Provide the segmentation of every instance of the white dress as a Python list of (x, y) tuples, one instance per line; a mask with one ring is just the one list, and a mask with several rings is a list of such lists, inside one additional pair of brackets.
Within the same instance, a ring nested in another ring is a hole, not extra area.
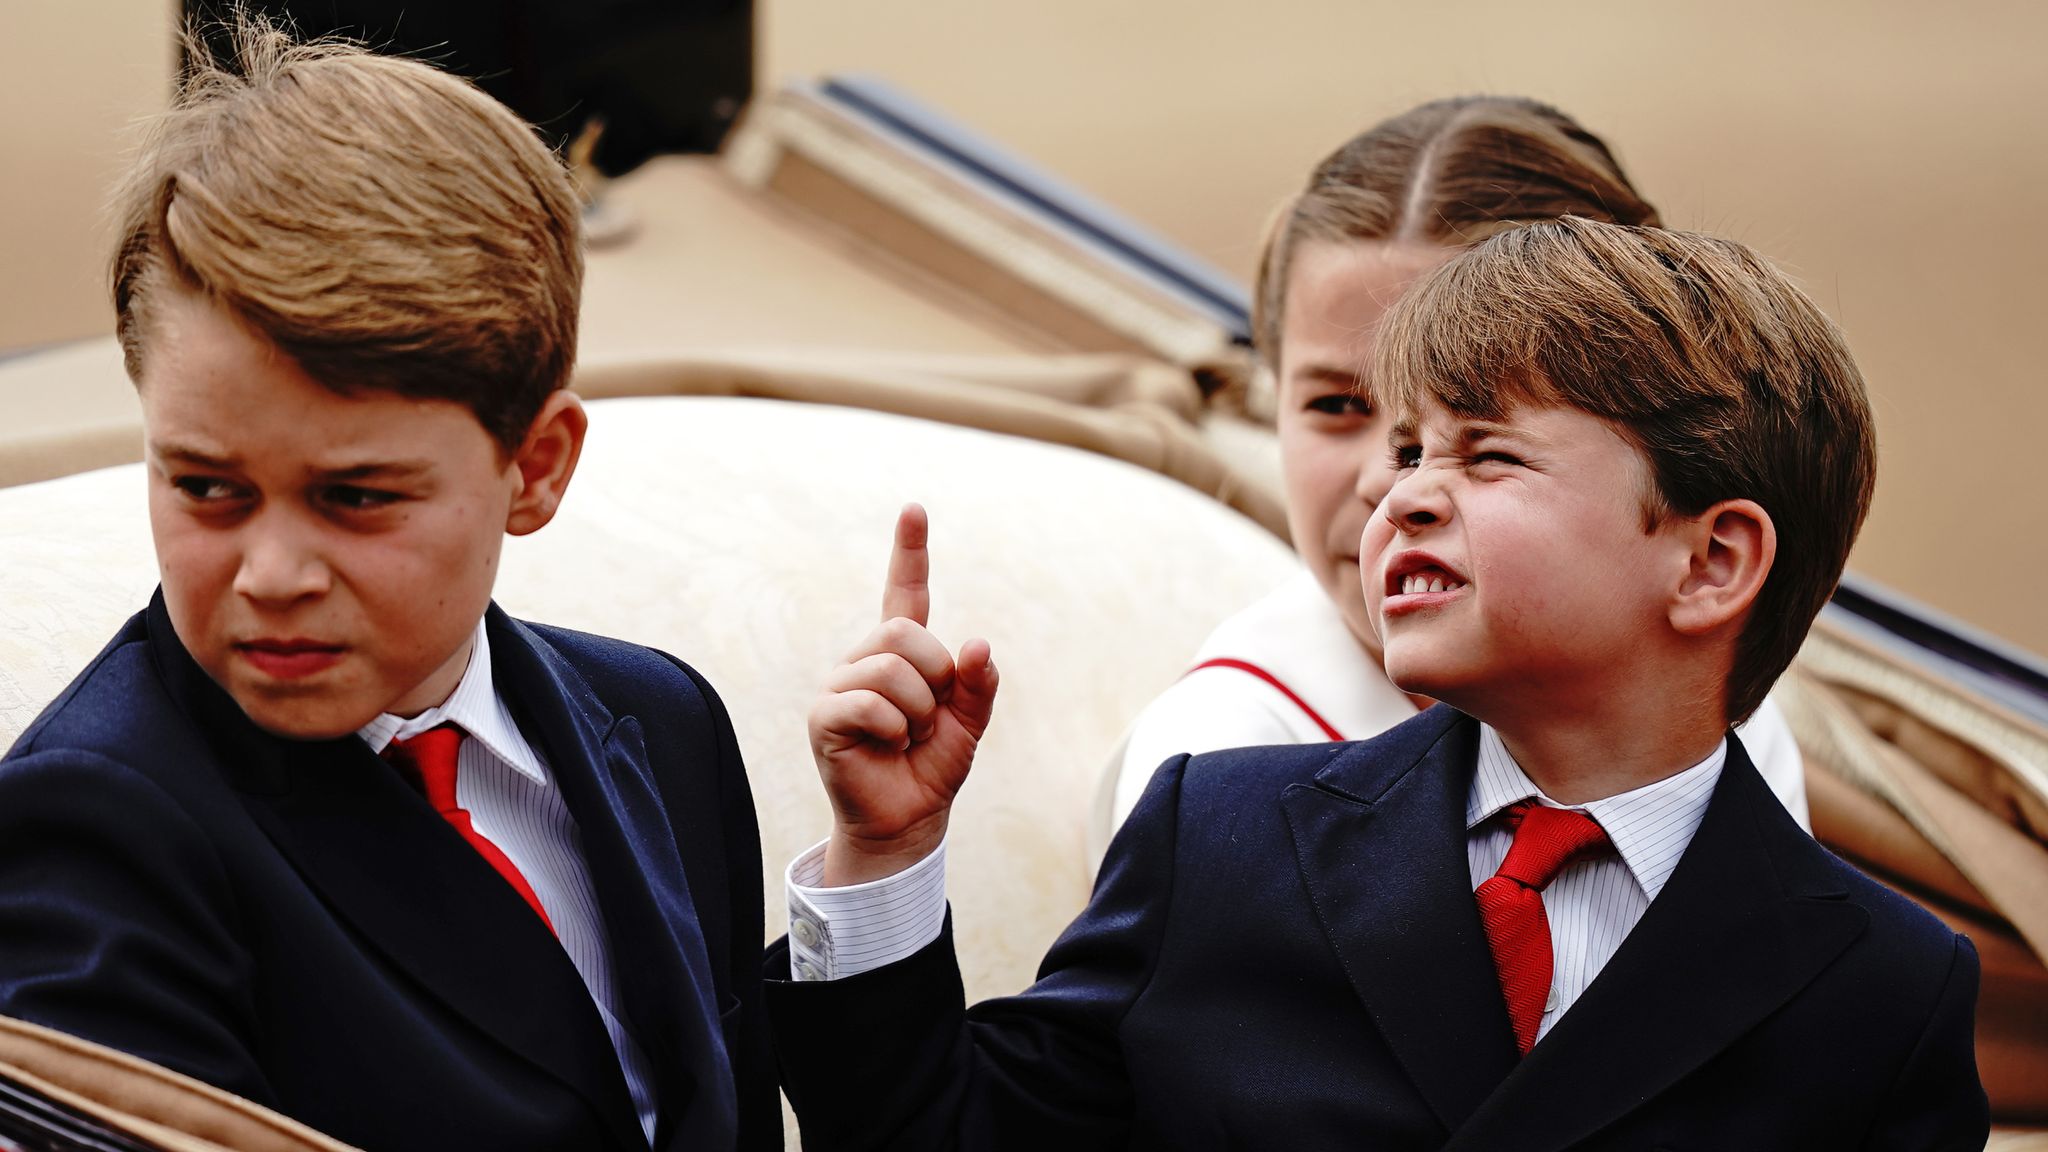
[[(1414, 715), (1417, 710), (1353, 636), (1315, 579), (1304, 570), (1264, 597), (1219, 624), (1199, 648), (1190, 672), (1154, 699), (1136, 718), (1121, 748), (1110, 814), (1112, 831), (1133, 808), (1155, 768), (1175, 754), (1244, 746), (1368, 739)], [(1779, 706), (1769, 698), (1737, 732), (1757, 769), (1802, 827), (1811, 829), (1800, 754)]]

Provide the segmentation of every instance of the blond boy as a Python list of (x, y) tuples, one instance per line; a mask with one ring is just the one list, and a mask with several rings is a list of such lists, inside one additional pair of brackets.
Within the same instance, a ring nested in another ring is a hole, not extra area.
[(779, 1115), (759, 1000), (759, 840), (732, 729), (710, 686), (678, 660), (642, 647), (512, 620), (490, 602), (502, 539), (547, 525), (573, 476), (587, 421), (565, 384), (574, 358), (582, 264), (577, 203), (561, 165), (507, 109), (434, 68), (331, 44), (304, 45), (245, 17), (232, 69), (204, 56), (143, 149), (123, 195), (113, 282), (119, 334), (144, 413), (148, 499), (162, 588), (0, 761), (0, 1011), (87, 1037), (233, 1091), (366, 1149), (780, 1148)]
[[(792, 980), (769, 985), (787, 1091), (808, 1138), (835, 1147), (1302, 1149), (1981, 1148), (1988, 1120), (1971, 1046), (1977, 963), (1969, 942), (1828, 854), (1792, 822), (1731, 734), (1787, 664), (1839, 575), (1873, 490), (1874, 438), (1861, 380), (1834, 327), (1779, 273), (1741, 246), (1707, 237), (1571, 219), (1504, 232), (1429, 274), (1387, 315), (1369, 375), (1404, 414), (1392, 444), (1402, 470), (1361, 540), (1365, 601), (1396, 684), (1446, 702), (1368, 743), (1244, 749), (1167, 761), (1112, 847), (1094, 897), (1022, 995), (963, 1008), (939, 883), (948, 810), (994, 702), (988, 647), (970, 640), (956, 660), (923, 627), (923, 517), (901, 523), (881, 627), (833, 677), (812, 715), (813, 743), (837, 819), (829, 841), (793, 868)], [(886, 938), (903, 946), (842, 964), (843, 941)]]

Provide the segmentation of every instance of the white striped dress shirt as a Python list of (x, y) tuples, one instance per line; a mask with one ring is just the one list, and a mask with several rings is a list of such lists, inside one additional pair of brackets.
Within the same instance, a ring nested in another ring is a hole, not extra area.
[[(1553, 980), (1537, 1034), (1540, 1040), (1593, 981), (1663, 887), (1696, 832), (1726, 761), (1725, 738), (1706, 759), (1680, 773), (1627, 792), (1573, 807), (1595, 818), (1617, 851), (1567, 866), (1542, 894), (1553, 945)], [(823, 869), (823, 842), (793, 860), (786, 874), (793, 980), (838, 980), (906, 958), (938, 936), (945, 916), (944, 846), (903, 873), (863, 884), (836, 888), (815, 888)], [(1512, 832), (1490, 816), (1529, 797), (1558, 808), (1520, 769), (1493, 728), (1482, 724), (1477, 769), (1467, 800), (1468, 862), (1473, 889), (1497, 872), (1513, 840)]]
[(1495, 730), (1482, 724), (1477, 770), (1467, 803), (1467, 855), (1474, 890), (1497, 872), (1513, 841), (1513, 831), (1491, 817), (1513, 804), (1531, 798), (1550, 807), (1568, 807), (1591, 816), (1606, 833), (1616, 851), (1567, 865), (1541, 894), (1554, 948), (1552, 984), (1537, 1034), (1539, 1041), (1589, 986), (1664, 886), (1695, 833), (1723, 769), (1727, 747), (1725, 738), (1706, 759), (1688, 769), (1637, 789), (1578, 805), (1560, 805), (1543, 794), (1518, 766)]
[(907, 870), (876, 881), (833, 888), (817, 887), (823, 873), (825, 842), (821, 842), (792, 861), (785, 875), (790, 916), (791, 975), (797, 981), (831, 980), (852, 976), (909, 956), (937, 938), (943, 928), (945, 913), (945, 843), (943, 839), (937, 849)]
[(445, 702), (410, 719), (382, 713), (358, 731), (373, 751), (381, 753), (392, 740), (406, 739), (448, 722), (465, 732), (457, 760), (457, 804), (470, 813), (474, 829), (503, 851), (529, 883), (553, 925), (560, 943), (585, 983), (620, 1060), (643, 1131), (651, 1145), (657, 1121), (652, 1069), (645, 1053), (624, 1025), (623, 996), (615, 981), (606, 927), (581, 850), (580, 833), (543, 758), (525, 739), (494, 685), (486, 630), (480, 620), (475, 633), (471, 658), (460, 684)]

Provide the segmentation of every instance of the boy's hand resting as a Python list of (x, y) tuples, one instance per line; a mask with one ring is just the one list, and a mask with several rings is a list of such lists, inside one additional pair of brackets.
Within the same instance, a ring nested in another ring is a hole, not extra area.
[(882, 622), (829, 676), (809, 715), (810, 744), (834, 810), (835, 821), (824, 859), (822, 886), (837, 887), (883, 878), (909, 868), (943, 841), (952, 803), (971, 766), (976, 747), (988, 724), (998, 683), (988, 643), (972, 638), (962, 645), (957, 661), (925, 626), (929, 610), (928, 520), (922, 506), (911, 504), (899, 514), (882, 606)]

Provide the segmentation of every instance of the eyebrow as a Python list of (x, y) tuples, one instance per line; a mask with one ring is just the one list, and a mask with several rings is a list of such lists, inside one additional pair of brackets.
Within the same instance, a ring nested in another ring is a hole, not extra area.
[[(1462, 447), (1491, 438), (1509, 438), (1535, 442), (1540, 439), (1525, 430), (1500, 422), (1462, 419), (1458, 422), (1456, 439)], [(1413, 414), (1403, 414), (1389, 430), (1389, 438), (1419, 440), (1419, 422)]]
[(1466, 445), (1490, 438), (1500, 437), (1507, 438), (1532, 439), (1526, 432), (1508, 425), (1496, 422), (1466, 420), (1461, 425), (1458, 439)]
[(163, 444), (152, 441), (148, 444), (149, 454), (160, 459), (182, 463), (210, 470), (230, 470), (236, 466), (236, 461), (231, 457), (217, 456), (196, 448), (174, 444)]
[[(322, 481), (332, 483), (350, 483), (368, 480), (393, 481), (411, 479), (429, 473), (433, 467), (433, 461), (425, 459), (403, 459), (399, 460), (368, 462), (327, 469), (316, 469), (315, 473)], [(179, 445), (151, 444), (151, 452), (159, 459), (209, 471), (233, 471), (239, 467), (239, 462), (234, 456), (218, 456), (196, 448)]]
[(410, 479), (430, 472), (434, 466), (429, 460), (400, 460), (360, 464), (336, 469), (319, 470), (319, 475), (327, 481), (344, 483), (365, 480), (399, 480)]
[(1319, 381), (1363, 387), (1362, 367), (1347, 368), (1332, 364), (1312, 364), (1298, 369), (1293, 375), (1300, 378), (1307, 378)]

